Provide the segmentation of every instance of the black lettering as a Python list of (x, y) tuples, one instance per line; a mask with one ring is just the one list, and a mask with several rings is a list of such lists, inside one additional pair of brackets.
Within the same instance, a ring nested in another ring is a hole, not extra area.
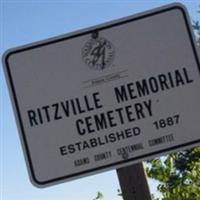
[(89, 143), (88, 145), (87, 141), (83, 141), (83, 150), (88, 149), (90, 148)]
[(92, 133), (96, 130), (92, 129), (92, 123), (90, 122), (92, 118), (89, 116), (90, 117), (86, 117), (85, 120), (88, 132), (88, 133)]
[(97, 140), (99, 145), (101, 146), (106, 144), (106, 143), (102, 141), (100, 137), (98, 137)]
[(152, 116), (152, 101), (150, 100), (147, 101), (149, 102), (145, 101), (143, 102), (145, 107), (146, 107), (147, 110), (149, 114), (149, 116)]
[(104, 113), (101, 113), (99, 117), (99, 115), (94, 115), (94, 120), (98, 131), (103, 129), (107, 129), (107, 124), (106, 119)]
[(187, 83), (191, 83), (195, 80), (190, 79), (186, 68), (183, 68), (184, 75)]
[(127, 84), (128, 91), (131, 99), (134, 99), (138, 97), (135, 95), (134, 94), (135, 91), (133, 87), (135, 85), (132, 83), (128, 83), (130, 84)]
[(79, 135), (83, 136), (86, 132), (87, 131), (83, 128), (81, 128), (81, 124), (84, 124), (83, 120), (79, 119), (76, 121), (76, 127)]
[(67, 151), (66, 146), (62, 146), (58, 149), (60, 149), (60, 153), (62, 156), (67, 155)]
[(74, 99), (76, 100), (76, 102), (79, 114), (86, 112), (85, 111), (85, 110), (81, 108), (80, 102), (78, 98)]
[(136, 81), (136, 85), (138, 93), (140, 97), (142, 96), (149, 95), (149, 90), (147, 82), (144, 78), (142, 81), (143, 82)]
[(152, 92), (154, 93), (158, 92), (159, 89), (157, 81), (155, 77), (151, 77), (150, 79), (149, 77), (149, 81), (150, 87)]
[(174, 82), (172, 76), (170, 72), (168, 72), (168, 76), (170, 83), (171, 87), (174, 88)]
[(50, 106), (44, 106), (41, 108), (45, 111), (47, 122), (49, 122), (50, 121), (49, 110), (48, 111), (49, 107)]
[(100, 103), (100, 98), (98, 98), (99, 92), (97, 92), (93, 94), (94, 101), (96, 109), (99, 109), (103, 107)]
[(94, 110), (94, 108), (92, 106), (91, 108), (89, 104), (88, 97), (86, 96), (84, 96), (84, 98), (86, 105), (87, 110), (90, 111)]
[(124, 124), (124, 120), (122, 114), (122, 112), (123, 108), (119, 108), (114, 110), (118, 113), (120, 119), (120, 123), (123, 124)]
[(37, 110), (40, 123), (43, 124), (43, 120), (41, 112), (42, 111), (38, 108)]
[(81, 142), (77, 142), (76, 144), (75, 142), (76, 148), (77, 146), (78, 151), (81, 151)]
[(108, 119), (110, 127), (114, 127), (118, 125), (117, 124), (113, 122), (114, 118), (113, 115), (113, 111), (108, 111), (107, 114)]
[(74, 115), (77, 115), (77, 113), (75, 105), (73, 99), (70, 100), (72, 107), (72, 108)]
[(70, 144), (68, 147), (69, 153), (75, 153), (75, 148), (73, 144)]
[(117, 87), (114, 88), (115, 93), (117, 100), (118, 103), (123, 102), (128, 100), (128, 99), (125, 87), (123, 84), (120, 88), (120, 89)]
[(90, 139), (90, 143), (92, 147), (96, 147), (98, 145), (96, 140), (97, 139), (94, 138)]
[(140, 103), (136, 103), (135, 106), (136, 114), (138, 119), (145, 118), (145, 116), (143, 112), (143, 107)]
[(183, 85), (185, 84), (180, 72), (177, 70), (176, 69), (175, 74), (176, 86)]
[(118, 140), (120, 140), (120, 138), (125, 139), (125, 137), (123, 131), (119, 132), (116, 132), (117, 141)]
[(112, 144), (112, 142), (116, 142), (116, 138), (114, 133), (112, 133), (108, 135), (110, 143), (111, 142)]
[(61, 102), (61, 106), (63, 109), (66, 117), (69, 117), (69, 102), (67, 101), (66, 100), (64, 105), (64, 102)]
[(126, 138), (132, 137), (132, 134), (131, 129), (125, 129), (125, 132)]
[(133, 115), (133, 113), (130, 109), (133, 107), (129, 105), (130, 106), (126, 106), (125, 108), (127, 116), (129, 122), (135, 121), (135, 118), (131, 115)]
[(142, 130), (138, 127), (135, 127), (132, 129), (135, 136), (136, 136), (140, 135), (141, 131)]
[(160, 84), (162, 90), (169, 89), (169, 87), (167, 83), (167, 79), (166, 75), (162, 74), (161, 73), (158, 77)]
[(29, 120), (31, 126), (38, 125), (38, 123), (36, 119), (36, 112), (33, 110), (29, 110), (27, 111)]
[(63, 117), (58, 115), (59, 105), (58, 103), (54, 103), (56, 104), (52, 104), (52, 108), (53, 106), (55, 108), (54, 113), (54, 120), (56, 120), (63, 119), (61, 118)]

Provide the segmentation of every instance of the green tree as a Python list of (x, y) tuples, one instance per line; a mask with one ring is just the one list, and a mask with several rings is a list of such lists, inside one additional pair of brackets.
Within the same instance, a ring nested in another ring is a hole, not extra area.
[(99, 192), (97, 192), (97, 197), (96, 195), (95, 199), (92, 200), (103, 200), (104, 198), (104, 197), (103, 193)]
[(162, 159), (155, 159), (150, 162), (150, 167), (146, 169), (148, 176), (155, 179), (159, 181), (158, 190), (162, 193), (163, 197), (162, 200), (200, 200), (200, 147), (192, 148), (192, 149), (170, 154), (166, 157)]
[[(159, 181), (159, 184), (157, 188), (163, 195), (162, 200), (200, 200), (200, 146), (191, 149), (170, 154), (167, 156), (162, 158), (154, 159), (148, 162), (149, 166), (146, 170), (149, 177)], [(200, 25), (199, 21), (193, 21), (193, 27), (195, 31), (196, 38), (197, 44), (200, 48)], [(197, 12), (200, 13), (200, 11)]]

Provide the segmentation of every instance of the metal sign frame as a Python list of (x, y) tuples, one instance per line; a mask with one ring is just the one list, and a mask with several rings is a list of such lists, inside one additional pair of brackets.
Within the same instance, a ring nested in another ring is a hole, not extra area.
[(200, 72), (200, 64), (199, 62), (193, 34), (191, 29), (191, 25), (189, 23), (189, 18), (187, 13), (184, 7), (180, 4), (173, 4), (160, 8), (137, 15), (135, 15), (108, 23), (99, 26), (86, 29), (77, 32), (43, 41), (28, 45), (18, 48), (9, 50), (3, 55), (4, 68), (10, 90), (11, 95), (16, 116), (16, 119), (18, 123), (18, 127), (21, 133), (20, 137), (21, 137), (22, 144), (24, 148), (24, 152), (26, 156), (27, 165), (29, 166), (30, 175), (31, 181), (32, 179), (33, 184), (39, 187), (43, 187), (54, 184), (56, 182), (62, 182), (68, 179), (73, 179), (77, 177), (85, 176), (85, 174), (94, 174), (97, 172), (103, 171), (106, 169), (112, 169), (116, 166), (134, 161), (142, 160), (146, 158), (151, 158), (159, 154), (162, 154), (189, 146), (194, 146), (200, 143), (200, 139), (176, 146), (161, 150), (145, 154), (140, 156), (114, 163), (101, 167), (96, 168), (69, 175), (60, 177), (42, 182), (38, 181), (35, 175), (31, 158), (30, 154), (29, 145), (28, 147), (26, 136), (18, 102), (17, 93), (16, 95), (15, 87), (12, 76), (10, 70), (10, 66), (9, 61), (12, 55), (25, 51), (36, 48), (41, 47), (55, 43), (64, 41), (84, 35), (96, 31), (100, 31), (109, 28), (122, 25), (128, 23), (163, 13), (175, 9), (177, 9), (181, 11), (183, 15), (185, 21), (185, 25), (187, 29), (188, 35), (193, 51), (193, 53)]

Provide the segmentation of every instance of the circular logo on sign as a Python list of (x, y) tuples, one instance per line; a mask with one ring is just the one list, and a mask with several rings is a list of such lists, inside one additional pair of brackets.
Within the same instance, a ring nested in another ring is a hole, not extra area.
[(115, 52), (113, 44), (104, 38), (99, 37), (97, 38), (93, 38), (88, 41), (85, 45), (82, 50), (82, 56), (85, 63), (91, 68), (98, 70), (103, 70), (108, 67), (109, 67), (112, 62), (114, 58), (114, 54)]

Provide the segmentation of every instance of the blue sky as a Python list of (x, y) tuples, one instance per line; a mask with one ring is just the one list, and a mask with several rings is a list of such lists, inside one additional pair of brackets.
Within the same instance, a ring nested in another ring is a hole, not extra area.
[[(46, 1), (42, 0), (28, 1), (23, 0), (19, 1), (0, 0), (0, 26), (0, 52), (1, 56), (6, 49), (59, 35), (94, 25), (130, 15), (173, 2), (169, 0), (135, 0), (129, 1), (123, 0), (109, 1), (111, 0), (85, 1), (59, 1)], [(93, 176), (88, 177), (44, 189), (38, 189), (31, 185), (28, 176), (15, 122), (4, 75), (0, 65), (0, 120), (1, 142), (0, 146), (1, 150), (1, 189), (1, 200), (41, 200), (55, 200), (62, 200), (66, 199), (75, 200), (92, 200), (95, 196), (97, 191), (102, 191), (105, 195), (107, 199), (117, 200), (122, 198), (116, 196), (119, 185), (115, 170)], [(181, 2), (186, 5), (193, 19), (198, 19), (197, 11), (200, 0), (183, 0), (176, 2)], [(150, 184), (152, 191), (155, 192), (155, 183), (151, 181)]]

